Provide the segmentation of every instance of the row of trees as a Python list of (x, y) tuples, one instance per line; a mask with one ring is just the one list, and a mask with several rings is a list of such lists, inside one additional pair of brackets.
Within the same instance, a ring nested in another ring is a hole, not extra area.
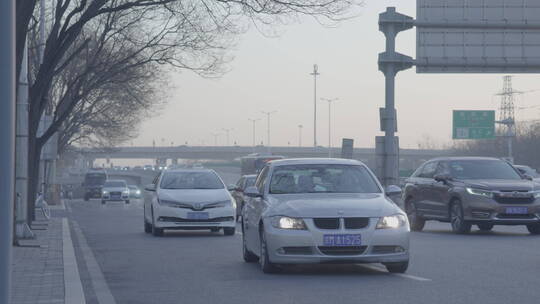
[[(47, 33), (45, 45), (41, 45), (38, 38), (40, 1), (34, 0), (17, 1), (16, 15), (17, 80), (20, 74), (25, 43), (28, 42), (30, 56), (29, 89), (29, 185), (28, 202), (31, 220), (38, 184), (40, 154), (45, 144), (55, 133), (59, 134), (59, 150), (61, 151), (74, 144), (118, 143), (134, 135), (137, 123), (160, 105), (164, 99), (163, 89), (167, 84), (167, 73), (173, 69), (193, 71), (204, 77), (215, 77), (224, 74), (226, 63), (232, 59), (227, 52), (234, 44), (236, 36), (245, 31), (251, 23), (263, 30), (274, 25), (297, 21), (302, 15), (309, 15), (321, 22), (331, 24), (350, 17), (360, 3), (356, 0), (91, 0), (56, 0), (53, 7), (47, 10)], [(39, 121), (45, 112), (52, 116), (52, 122), (43, 133), (38, 134)]]

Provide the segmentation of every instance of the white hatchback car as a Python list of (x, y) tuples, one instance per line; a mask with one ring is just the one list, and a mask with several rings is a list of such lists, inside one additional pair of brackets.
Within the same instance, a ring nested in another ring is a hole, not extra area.
[(258, 260), (263, 272), (275, 272), (278, 264), (330, 263), (383, 263), (390, 272), (404, 273), (407, 269), (409, 260), (409, 224), (405, 214), (388, 196), (401, 194), (401, 188), (394, 186), (388, 187), (386, 193), (372, 172), (362, 163), (354, 160), (332, 159), (289, 159), (269, 162), (258, 176), (255, 186), (246, 189), (245, 194), (250, 197), (247, 201), (243, 210), (242, 222), (243, 238), (243, 257), (246, 262), (254, 262)]
[(236, 224), (236, 203), (221, 179), (215, 171), (207, 169), (179, 169), (175, 170), (165, 170), (157, 176), (152, 184), (146, 186), (144, 208), (144, 226), (145, 232), (158, 236), (163, 235), (165, 229), (201, 230), (206, 229), (216, 232), (223, 229), (225, 235), (234, 235)]

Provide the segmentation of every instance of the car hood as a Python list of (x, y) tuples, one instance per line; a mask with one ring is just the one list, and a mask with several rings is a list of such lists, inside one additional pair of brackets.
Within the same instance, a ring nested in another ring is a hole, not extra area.
[(159, 199), (168, 200), (185, 203), (197, 203), (214, 202), (232, 199), (229, 193), (226, 189), (158, 189), (158, 195)]
[(321, 217), (378, 217), (390, 215), (403, 212), (394, 204), (390, 201), (382, 194), (288, 194), (284, 195), (270, 195), (269, 200), (271, 206), (265, 216), (282, 215), (308, 218)]
[(487, 190), (498, 191), (527, 191), (540, 190), (540, 185), (536, 182), (531, 181), (527, 180), (462, 180), (468, 187), (473, 187)]

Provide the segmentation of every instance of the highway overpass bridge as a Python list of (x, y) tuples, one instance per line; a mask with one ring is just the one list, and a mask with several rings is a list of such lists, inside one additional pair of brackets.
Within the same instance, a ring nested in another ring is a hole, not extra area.
[[(125, 147), (80, 149), (78, 152), (91, 164), (97, 159), (147, 159), (155, 161), (155, 164), (176, 163), (180, 160), (234, 160), (252, 153), (268, 153), (268, 148), (261, 146), (256, 147), (230, 146), (178, 146), (174, 147)], [(400, 167), (403, 169), (413, 169), (426, 160), (444, 155), (448, 155), (449, 151), (439, 150), (400, 149)], [(290, 158), (315, 158), (328, 157), (330, 149), (322, 147), (272, 147), (271, 152), (275, 155), (281, 155)], [(353, 158), (362, 161), (372, 168), (376, 168), (375, 149), (371, 148), (355, 148), (353, 152)], [(338, 157), (341, 155), (341, 148), (333, 148), (332, 155)]]

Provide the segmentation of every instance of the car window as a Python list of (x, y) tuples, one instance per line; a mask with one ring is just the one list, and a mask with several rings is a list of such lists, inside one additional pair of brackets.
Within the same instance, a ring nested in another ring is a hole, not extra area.
[(245, 178), (243, 177), (241, 178), (240, 178), (236, 184), (237, 189), (238, 188), (242, 188), (243, 186), (243, 185)]
[(432, 162), (425, 164), (423, 168), (419, 177), (426, 178), (433, 178), (433, 177), (435, 174), (437, 168), (438, 162)]
[(160, 188), (163, 189), (223, 189), (224, 185), (217, 175), (213, 172), (200, 172), (196, 171), (194, 172), (168, 172), (164, 173), (160, 183)]
[(422, 165), (410, 176), (413, 177), (420, 177), (422, 171), (424, 167), (424, 165)]
[(458, 160), (449, 162), (450, 173), (453, 178), (460, 179), (498, 179), (517, 180), (521, 180), (522, 178), (514, 168), (508, 163), (502, 160), (488, 159), (484, 160), (480, 159), (481, 160)]
[(437, 175), (450, 175), (450, 170), (447, 163), (445, 162), (440, 162), (437, 167), (436, 174)]
[(248, 177), (250, 178), (246, 178), (244, 188), (245, 190), (248, 187), (254, 186), (256, 179), (256, 177)]
[(275, 194), (310, 193), (380, 193), (381, 190), (375, 179), (365, 166), (353, 165), (312, 164), (311, 164), (293, 165), (277, 166), (273, 173), (270, 184), (270, 193)]
[(258, 176), (256, 181), (255, 185), (260, 193), (263, 193), (264, 191), (264, 187), (267, 175), (268, 175), (269, 167), (267, 166), (265, 166)]

